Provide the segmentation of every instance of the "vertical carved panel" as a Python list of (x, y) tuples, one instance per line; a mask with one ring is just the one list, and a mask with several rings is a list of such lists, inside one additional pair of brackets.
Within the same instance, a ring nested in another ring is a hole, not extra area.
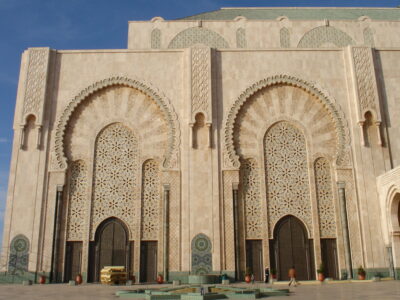
[(357, 199), (353, 174), (351, 169), (338, 169), (337, 172), (337, 178), (338, 182), (345, 182), (345, 193), (347, 209), (348, 225), (350, 238), (352, 263), (354, 267), (355, 266), (363, 265), (363, 256), (360, 235), (361, 237), (361, 232), (359, 224), (359, 217)]
[(246, 239), (258, 239), (262, 238), (262, 212), (260, 192), (260, 185), (259, 170), (256, 161), (253, 159), (248, 159), (243, 161), (243, 165), (241, 169), (242, 173), (242, 188), (244, 204), (245, 216), (245, 225)]
[(237, 48), (246, 48), (247, 44), (246, 37), (246, 30), (243, 28), (238, 28), (236, 32), (236, 38)]
[(88, 186), (87, 171), (86, 163), (80, 160), (72, 163), (70, 175), (69, 190), (68, 220), (67, 235), (67, 241), (79, 241), (84, 239), (84, 234), (86, 230), (87, 222), (87, 213), (85, 209), (87, 206), (87, 190)]
[(229, 271), (235, 270), (235, 256), (234, 231), (233, 198), (232, 185), (235, 180), (237, 176), (235, 171), (224, 171), (223, 174), (224, 201), (224, 235), (225, 239), (224, 243), (225, 249), (225, 269)]
[(372, 56), (371, 49), (366, 47), (354, 47), (353, 52), (354, 66), (356, 75), (360, 110), (361, 116), (364, 111), (372, 109), (376, 112), (375, 99), (375, 73), (374, 75)]
[(132, 131), (120, 123), (114, 123), (105, 128), (97, 137), (95, 149), (94, 174), (92, 208), (91, 237), (93, 239), (95, 230), (100, 222), (109, 217), (117, 217), (126, 223), (134, 234), (139, 226), (138, 222), (135, 217), (137, 193), (138, 148), (138, 141)]
[(365, 45), (370, 47), (374, 47), (375, 45), (373, 33), (371, 28), (368, 27), (363, 30), (364, 44)]
[(170, 191), (169, 214), (169, 240), (168, 244), (169, 248), (169, 271), (180, 271), (180, 261), (181, 255), (180, 250), (181, 240), (180, 236), (181, 224), (180, 220), (181, 218), (180, 195), (180, 175), (178, 171), (164, 173), (163, 182), (170, 185)]
[(29, 56), (26, 83), (25, 95), (23, 111), (23, 116), (30, 114), (35, 114), (38, 118), (38, 124), (41, 124), (42, 120), (43, 107), (45, 98), (47, 75), (48, 66), (49, 62), (49, 56), (50, 50), (47, 48), (33, 48), (29, 50)]
[(336, 238), (336, 221), (334, 204), (333, 199), (332, 184), (332, 180), (330, 170), (329, 162), (324, 158), (318, 158), (314, 164), (316, 186), (316, 190), (318, 207), (319, 218), (320, 234), (321, 238)]
[(264, 140), (265, 166), (267, 190), (269, 230), (269, 235), (272, 236), (273, 227), (280, 218), (290, 214), (296, 216), (305, 223), (312, 233), (312, 219), (310, 197), (309, 179), (307, 162), (306, 143), (304, 135), (295, 127), (287, 122), (279, 122), (271, 127), (266, 134)]
[(160, 30), (156, 28), (157, 29), (153, 29), (151, 33), (151, 48), (156, 49), (162, 48), (161, 47), (161, 32)]
[(203, 112), (207, 114), (207, 120), (211, 120), (211, 55), (210, 48), (204, 47), (193, 47), (192, 50), (192, 61), (191, 65), (192, 97), (192, 120), (197, 112)]
[(142, 240), (158, 240), (158, 236), (160, 224), (162, 224), (161, 220), (160, 207), (160, 175), (159, 166), (157, 162), (153, 160), (148, 160), (143, 164), (142, 183)]
[(284, 27), (280, 29), (280, 44), (281, 48), (289, 48), (290, 46), (290, 34), (289, 30), (285, 27)]

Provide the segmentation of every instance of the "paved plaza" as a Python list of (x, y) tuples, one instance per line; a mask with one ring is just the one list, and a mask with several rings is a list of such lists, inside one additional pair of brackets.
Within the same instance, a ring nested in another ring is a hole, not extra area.
[[(322, 300), (364, 299), (385, 300), (400, 299), (400, 281), (384, 281), (382, 282), (344, 283), (340, 283), (318, 284), (320, 283), (311, 284), (307, 282), (297, 287), (290, 288), (291, 293), (289, 297), (294, 300)], [(150, 287), (153, 288), (159, 287), (158, 285), (144, 286), (145, 285), (125, 286), (108, 286), (97, 284), (86, 284), (79, 286), (70, 286), (66, 284), (60, 284), (24, 286), (20, 284), (12, 285), (0, 285), (0, 300), (5, 299), (32, 299), (30, 300), (43, 299), (62, 300), (66, 299), (70, 300), (77, 299), (83, 300), (90, 299), (102, 300), (109, 299), (120, 299), (114, 295), (116, 291)], [(275, 288), (287, 288), (287, 286), (281, 283), (273, 286)], [(285, 299), (286, 296), (268, 297), (268, 299)], [(255, 286), (267, 286), (263, 284), (254, 284)], [(245, 286), (242, 284), (234, 285), (237, 286)]]

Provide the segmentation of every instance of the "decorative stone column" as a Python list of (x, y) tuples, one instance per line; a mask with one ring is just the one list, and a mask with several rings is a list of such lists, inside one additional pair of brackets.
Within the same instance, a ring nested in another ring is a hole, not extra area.
[(63, 186), (57, 186), (56, 200), (55, 209), (54, 225), (53, 240), (52, 262), (51, 267), (51, 277), (50, 281), (54, 283), (58, 282), (58, 260), (59, 254), (60, 240), (61, 214), (62, 203), (63, 191)]
[(240, 255), (239, 234), (239, 222), (238, 201), (238, 183), (233, 183), (232, 189), (233, 195), (233, 201), (234, 221), (234, 235), (235, 247), (234, 251), (235, 255), (235, 279), (237, 282), (240, 278), (239, 270), (240, 268)]
[(351, 256), (350, 243), (348, 225), (347, 215), (346, 202), (345, 187), (345, 183), (343, 182), (339, 182), (337, 183), (338, 189), (340, 207), (341, 221), (341, 223), (343, 232), (344, 244), (345, 259), (347, 274), (347, 279), (351, 279), (353, 277), (352, 274), (352, 267)]
[(168, 250), (168, 246), (169, 224), (169, 207), (170, 189), (170, 185), (168, 184), (164, 184), (163, 203), (163, 271), (164, 281), (167, 282), (168, 280), (168, 259), (169, 255)]

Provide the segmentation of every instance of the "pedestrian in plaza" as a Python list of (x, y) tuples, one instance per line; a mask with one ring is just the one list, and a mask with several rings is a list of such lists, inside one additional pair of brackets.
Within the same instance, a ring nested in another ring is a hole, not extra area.
[(265, 270), (264, 275), (265, 273), (265, 283), (268, 283), (269, 281), (270, 272), (268, 267), (266, 267)]
[(251, 280), (252, 284), (254, 284), (255, 278), (253, 272), (251, 275)]
[(294, 266), (293, 266), (289, 269), (288, 273), (289, 279), (290, 277), (289, 286), (291, 286), (292, 282), (294, 286), (297, 287), (298, 281), (297, 283), (296, 276), (296, 271)]

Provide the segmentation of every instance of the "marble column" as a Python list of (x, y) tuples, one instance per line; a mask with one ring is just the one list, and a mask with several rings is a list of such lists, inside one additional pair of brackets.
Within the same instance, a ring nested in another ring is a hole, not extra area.
[(164, 281), (167, 282), (168, 280), (168, 245), (169, 223), (169, 205), (170, 189), (170, 185), (168, 184), (164, 184), (163, 205), (163, 221), (164, 219), (163, 226), (163, 271)]
[(337, 182), (339, 198), (340, 206), (341, 222), (343, 232), (344, 244), (345, 259), (347, 274), (347, 279), (351, 279), (353, 277), (352, 270), (351, 254), (350, 243), (349, 233), (348, 226), (347, 211), (346, 204), (345, 183), (343, 182)]
[(234, 251), (235, 255), (235, 279), (237, 282), (240, 278), (239, 270), (240, 268), (240, 255), (239, 234), (239, 222), (238, 201), (238, 184), (234, 183), (232, 189), (233, 194), (234, 224), (234, 235), (235, 247)]
[(60, 244), (60, 231), (62, 214), (61, 213), (62, 204), (63, 190), (63, 186), (57, 186), (56, 202), (55, 207), (54, 227), (53, 240), (52, 262), (51, 275), (51, 282), (58, 282), (58, 260)]

